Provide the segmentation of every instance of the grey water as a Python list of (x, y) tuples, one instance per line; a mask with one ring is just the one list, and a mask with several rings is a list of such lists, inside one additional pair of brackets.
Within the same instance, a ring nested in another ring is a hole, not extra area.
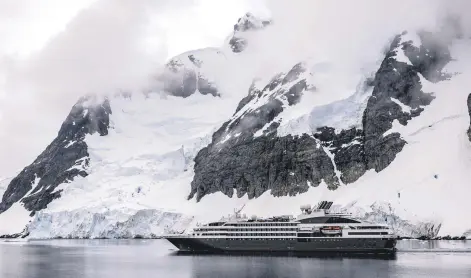
[(376, 257), (305, 257), (271, 256), (182, 255), (177, 255), (173, 246), (164, 240), (48, 240), (46, 241), (0, 241), (0, 278), (25, 278), (84, 277), (88, 278), (155, 277), (202, 277), (206, 278), (219, 277), (235, 278), (254, 277), (318, 277), (322, 278), (333, 277), (445, 277), (450, 278), (471, 277), (471, 241), (428, 241), (406, 240), (398, 242), (398, 253), (393, 257), (388, 258)]

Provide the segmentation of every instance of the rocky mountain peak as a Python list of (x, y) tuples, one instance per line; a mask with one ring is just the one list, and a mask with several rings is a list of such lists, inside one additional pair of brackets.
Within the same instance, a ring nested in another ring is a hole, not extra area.
[(334, 128), (327, 126), (318, 128), (316, 132), (303, 134), (299, 136), (277, 136), (277, 131), (285, 109), (300, 102), (309, 86), (306, 80), (306, 69), (303, 63), (297, 64), (286, 74), (282, 73), (275, 75), (269, 83), (261, 90), (252, 85), (247, 96), (240, 102), (235, 114), (214, 133), (211, 144), (199, 152), (195, 159), (195, 176), (193, 180), (189, 197), (199, 200), (207, 195), (218, 191), (232, 197), (235, 191), (238, 197), (248, 194), (249, 199), (257, 197), (269, 190), (273, 196), (294, 195), (305, 192), (312, 186), (318, 186), (323, 180), (331, 190), (335, 190), (338, 186), (356, 181), (368, 170), (383, 171), (395, 158), (406, 143), (399, 133), (391, 131), (394, 120), (405, 126), (410, 119), (419, 115), (434, 98), (432, 92), (422, 92), (421, 78), (439, 81), (446, 75), (440, 71), (451, 59), (448, 49), (434, 43), (431, 32), (418, 34), (420, 40), (408, 38), (411, 34), (404, 32), (394, 38), (373, 80), (368, 83), (373, 87), (362, 117), (362, 128), (352, 128), (336, 132)]
[[(233, 209), (234, 204), (246, 202), (257, 214), (261, 206), (272, 212), (281, 198), (272, 197), (297, 196), (292, 198), (282, 198), (283, 209), (289, 209), (302, 198), (312, 198), (329, 190), (332, 195), (364, 209), (363, 219), (384, 220), (418, 234), (437, 235), (441, 221), (414, 225), (387, 204), (374, 205), (378, 198), (394, 203), (398, 191), (419, 194), (423, 193), (414, 179), (425, 179), (428, 192), (433, 186), (441, 195), (443, 183), (434, 172), (428, 180), (429, 171), (438, 172), (440, 161), (424, 166), (423, 154), (436, 145), (442, 149), (435, 158), (447, 151), (454, 152), (448, 141), (438, 144), (436, 136), (455, 130), (458, 124), (439, 129), (457, 118), (462, 122), (465, 97), (459, 96), (463, 107), (447, 101), (458, 96), (441, 88), (455, 79), (443, 69), (453, 64), (447, 42), (432, 32), (402, 33), (393, 37), (372, 74), (362, 78), (346, 99), (324, 98), (324, 93), (331, 93), (334, 89), (324, 86), (322, 76), (336, 73), (305, 61), (294, 63), (285, 71), (254, 81), (243, 98), (235, 93), (226, 98), (222, 94), (233, 84), (231, 68), (218, 75), (221, 67), (246, 56), (237, 54), (245, 49), (250, 38), (272, 24), (247, 13), (235, 26), (230, 50), (210, 48), (186, 52), (170, 59), (157, 79), (164, 85), (146, 94), (117, 93), (116, 98), (100, 99), (89, 96), (80, 99), (72, 108), (55, 138), (35, 160), (13, 179), (0, 183), (0, 191), (4, 192), (0, 205), (0, 216), (16, 213), (14, 205), (22, 205), (33, 217), (28, 227), (38, 235), (59, 236), (130, 236), (144, 231), (144, 235), (155, 234), (153, 227), (170, 225), (187, 213), (205, 215), (217, 205), (215, 216)], [(402, 170), (408, 159), (422, 163), (415, 171), (426, 170), (418, 175)], [(445, 169), (450, 176), (460, 170), (450, 169), (457, 157), (444, 155), (449, 160)], [(471, 97), (467, 97), (468, 111), (471, 116)], [(384, 189), (385, 193), (369, 193), (377, 188)], [(409, 203), (414, 198), (409, 195), (401, 200)], [(162, 97), (161, 88), (171, 96)], [(452, 189), (465, 192), (461, 185)], [(198, 202), (185, 202), (185, 196)], [(447, 140), (459, 137), (454, 133)], [(394, 175), (406, 177), (396, 179)]]
[(60, 197), (61, 190), (55, 190), (60, 184), (69, 182), (79, 176), (84, 177), (88, 175), (86, 171), (89, 165), (89, 160), (88, 147), (85, 141), (85, 136), (97, 133), (101, 136), (108, 135), (109, 117), (112, 112), (108, 98), (102, 101), (98, 101), (92, 96), (81, 98), (72, 108), (69, 114), (60, 129), (57, 136), (52, 142), (36, 159), (33, 163), (23, 169), (9, 184), (3, 196), (0, 206), (0, 213), (5, 211), (15, 203), (19, 201), (24, 204), (25, 208), (30, 211), (32, 216), (36, 211), (46, 208), (49, 203), (53, 200)]
[(172, 95), (182, 97), (187, 97), (197, 92), (198, 92), (204, 95), (210, 94), (216, 97), (220, 95), (217, 85), (214, 80), (214, 75), (211, 71), (218, 63), (222, 63), (226, 59), (220, 50), (212, 48), (207, 48), (181, 54), (169, 60), (165, 66), (163, 74), (156, 78), (163, 83), (163, 90)]
[(238, 21), (234, 26), (234, 31), (237, 32), (243, 32), (251, 30), (258, 30), (263, 28), (272, 23), (271, 22), (270, 20), (264, 20), (255, 16), (251, 13), (246, 13), (243, 17), (239, 18)]
[(230, 40), (229, 39), (229, 44), (233, 52), (238, 53), (243, 51), (248, 45), (248, 41), (244, 34), (244, 33), (252, 31), (256, 31), (264, 29), (272, 23), (272, 21), (259, 18), (255, 16), (251, 13), (246, 13), (243, 17), (239, 18), (237, 23), (234, 26), (234, 32)]

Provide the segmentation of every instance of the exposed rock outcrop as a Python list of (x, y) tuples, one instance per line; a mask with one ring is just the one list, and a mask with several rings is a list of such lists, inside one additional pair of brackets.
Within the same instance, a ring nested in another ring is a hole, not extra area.
[(211, 144), (199, 152), (195, 159), (195, 176), (192, 182), (189, 198), (200, 200), (203, 196), (219, 191), (231, 197), (236, 190), (238, 198), (246, 194), (250, 198), (255, 198), (269, 190), (274, 196), (293, 195), (307, 191), (310, 186), (317, 186), (323, 180), (330, 189), (335, 189), (342, 183), (348, 184), (357, 180), (370, 168), (378, 172), (386, 168), (403, 148), (406, 142), (398, 132), (391, 132), (394, 122), (405, 125), (414, 117), (418, 116), (434, 98), (432, 93), (422, 91), (421, 79), (436, 82), (448, 78), (441, 70), (452, 59), (446, 46), (434, 38), (433, 34), (424, 32), (418, 34), (421, 40), (420, 46), (415, 46), (413, 41), (405, 40), (406, 32), (394, 38), (374, 78), (368, 85), (373, 86), (372, 94), (368, 99), (362, 120), (362, 129), (353, 128), (336, 133), (333, 127), (321, 127), (313, 134), (305, 134), (301, 136), (277, 136), (277, 129), (280, 124), (280, 115), (286, 107), (296, 105), (310, 86), (303, 75), (306, 71), (302, 64), (297, 64), (286, 74), (277, 74), (261, 91), (254, 86), (249, 89), (249, 95), (241, 100), (232, 119), (224, 123), (220, 129), (214, 133)]
[(75, 104), (60, 129), (57, 136), (53, 141), (36, 159), (32, 164), (24, 168), (9, 184), (0, 204), (0, 213), (8, 209), (12, 204), (21, 200), (27, 210), (31, 211), (31, 215), (40, 210), (45, 208), (52, 200), (60, 197), (61, 191), (55, 189), (58, 185), (69, 182), (78, 176), (87, 177), (86, 169), (89, 163), (88, 147), (84, 140), (86, 135), (98, 133), (102, 136), (108, 135), (109, 119), (111, 112), (110, 104), (107, 99), (97, 104), (92, 103), (94, 98), (84, 97)]
[[(423, 32), (418, 34), (422, 43), (419, 47), (414, 46), (412, 41), (402, 41), (406, 33), (396, 36), (391, 45), (390, 49), (376, 74), (372, 96), (368, 99), (368, 103), (363, 118), (365, 156), (368, 169), (374, 169), (378, 172), (387, 167), (402, 149), (406, 143), (398, 133), (385, 133), (393, 127), (393, 122), (397, 121), (404, 126), (408, 121), (417, 116), (423, 111), (425, 106), (429, 105), (434, 98), (433, 93), (426, 93), (422, 91), (421, 77), (433, 82), (437, 82), (446, 78), (442, 71), (443, 67), (451, 60), (451, 56), (446, 46), (439, 43), (431, 33)], [(402, 51), (409, 61), (398, 59)]]
[(190, 52), (179, 55), (171, 59), (165, 66), (164, 73), (157, 79), (163, 83), (163, 89), (172, 95), (182, 97), (187, 97), (193, 94), (197, 91), (204, 95), (209, 94), (215, 96), (219, 96), (219, 93), (216, 84), (210, 80), (210, 78), (205, 70), (205, 64), (204, 59), (198, 56), (211, 56), (211, 60), (223, 60), (224, 58), (222, 53), (216, 49), (208, 48)]
[(241, 52), (246, 49), (249, 41), (245, 38), (244, 33), (250, 31), (254, 31), (262, 29), (271, 24), (271, 21), (267, 20), (263, 20), (256, 17), (252, 13), (247, 13), (247, 14), (237, 20), (239, 21), (234, 26), (234, 31), (233, 35), (229, 41), (229, 44), (233, 52), (237, 53)]
[(211, 144), (199, 152), (195, 159), (195, 176), (192, 184), (191, 199), (194, 195), (199, 201), (204, 195), (220, 191), (231, 197), (235, 188), (238, 198), (246, 194), (251, 198), (256, 198), (269, 189), (274, 196), (293, 195), (307, 191), (310, 186), (318, 186), (323, 179), (333, 188), (338, 187), (338, 180), (335, 175), (333, 166), (330, 159), (318, 143), (316, 139), (308, 135), (276, 137), (276, 129), (280, 123), (275, 118), (283, 111), (283, 107), (297, 104), (308, 87), (306, 80), (302, 75), (306, 70), (302, 64), (297, 64), (288, 73), (275, 76), (263, 89), (259, 90), (252, 86), (247, 97), (242, 100), (245, 105), (240, 105), (231, 120), (227, 122), (215, 133)]
[(335, 163), (337, 171), (340, 171), (340, 180), (345, 184), (354, 182), (366, 172), (366, 165), (363, 147), (363, 131), (359, 129), (354, 128), (347, 130), (343, 130), (339, 133), (336, 133), (334, 129), (330, 127), (322, 127), (315, 133), (313, 135), (323, 147), (325, 151), (329, 152), (333, 157), (333, 163)]

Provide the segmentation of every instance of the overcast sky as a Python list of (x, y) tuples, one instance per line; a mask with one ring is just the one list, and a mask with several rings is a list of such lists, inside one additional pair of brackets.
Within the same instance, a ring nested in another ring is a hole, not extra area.
[[(248, 59), (246, 71), (266, 72), (283, 70), (309, 56), (331, 62), (347, 75), (350, 69), (357, 69), (380, 58), (380, 49), (393, 34), (409, 28), (429, 27), (434, 25), (439, 14), (446, 10), (453, 10), (469, 20), (471, 8), (468, 0), (357, 0), (353, 1), (333, 0), (153, 0), (0, 0), (0, 123), (0, 176), (10, 176), (33, 161), (42, 150), (51, 142), (71, 107), (80, 95), (91, 92), (106, 92), (118, 88), (128, 88), (141, 83), (153, 69), (170, 57), (185, 51), (210, 46), (219, 46), (230, 33), (238, 18), (248, 11), (265, 14), (270, 13), (275, 22), (274, 27), (251, 39), (252, 59)], [(331, 83), (340, 83), (333, 78)]]
[[(121, 84), (113, 84), (113, 88), (136, 83), (154, 67), (167, 59), (184, 51), (211, 46), (219, 46), (230, 33), (238, 18), (248, 11), (263, 10), (263, 1), (252, 2), (244, 0), (159, 0), (0, 0), (0, 36), (2, 40), (0, 47), (0, 177), (10, 175), (30, 163), (55, 136), (60, 125), (78, 96), (85, 90), (111, 90), (110, 84), (101, 80), (123, 80)], [(86, 87), (78, 86), (86, 83)]]

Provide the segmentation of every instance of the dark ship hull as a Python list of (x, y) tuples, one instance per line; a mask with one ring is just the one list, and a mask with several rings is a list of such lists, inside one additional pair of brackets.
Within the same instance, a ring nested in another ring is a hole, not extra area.
[(347, 238), (335, 237), (291, 239), (248, 239), (204, 238), (179, 236), (177, 237), (164, 237), (180, 250), (178, 252), (201, 253), (302, 253), (306, 254), (310, 253), (314, 254), (319, 253), (352, 253), (385, 254), (391, 254), (396, 252), (396, 238)]

